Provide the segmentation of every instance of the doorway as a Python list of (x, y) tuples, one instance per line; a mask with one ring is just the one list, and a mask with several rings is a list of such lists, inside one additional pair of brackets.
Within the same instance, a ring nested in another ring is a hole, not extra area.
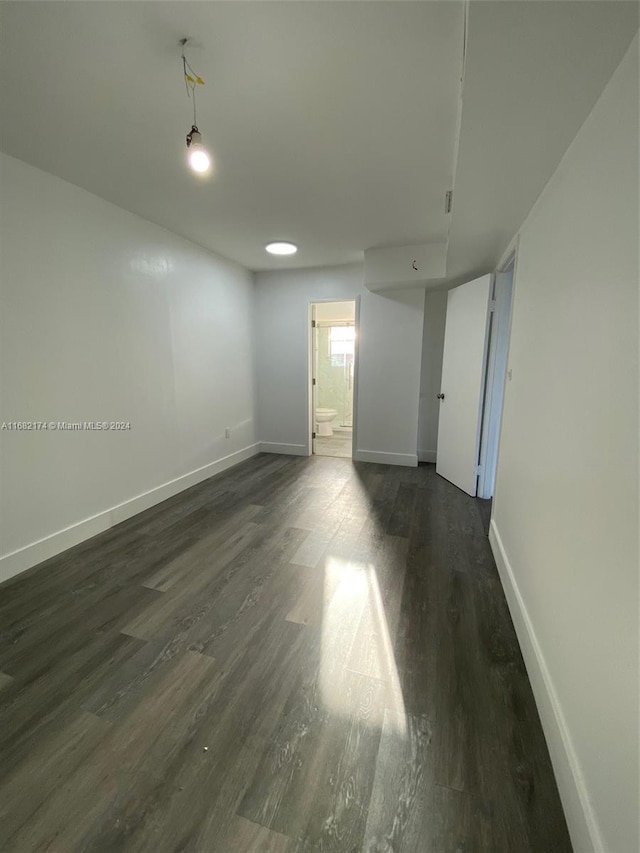
[(356, 368), (356, 300), (317, 302), (311, 304), (311, 440), (312, 453), (316, 455), (349, 458), (353, 457), (354, 407)]

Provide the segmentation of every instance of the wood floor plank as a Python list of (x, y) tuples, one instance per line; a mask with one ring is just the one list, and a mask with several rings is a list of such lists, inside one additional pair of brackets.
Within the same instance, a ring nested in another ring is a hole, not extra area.
[(386, 531), (388, 535), (403, 537), (407, 537), (409, 533), (415, 504), (417, 487), (412, 484), (399, 483), (398, 490), (391, 515), (388, 522)]
[(399, 711), (386, 711), (365, 833), (364, 849), (371, 853), (399, 849), (418, 852), (422, 839), (421, 835), (422, 811), (424, 807), (426, 790), (432, 781), (430, 777), (430, 746), (432, 738), (432, 726), (426, 716), (407, 715)]
[(300, 592), (291, 608), (286, 615), (286, 620), (299, 624), (321, 626), (324, 610), (325, 594), (325, 574), (323, 566), (308, 570), (304, 567), (300, 567)]
[(347, 663), (347, 668), (391, 683), (397, 680), (397, 668), (393, 655), (393, 651), (402, 600), (405, 575), (405, 556), (408, 542), (400, 537), (384, 535), (375, 553), (366, 565), (367, 591), (365, 604)]
[[(291, 664), (309, 650), (302, 631), (296, 626), (280, 621), (280, 632), (270, 631), (263, 636), (261, 655), (242, 654), (223, 672), (216, 670), (216, 677), (207, 691), (191, 703), (190, 715), (193, 725), (189, 736), (164, 764), (162, 776), (149, 783), (142, 777), (95, 823), (91, 836), (83, 839), (83, 850), (101, 849), (105, 839), (110, 839), (111, 849), (124, 849), (134, 851), (217, 850), (219, 839), (224, 838), (243, 792), (261, 757), (297, 674)], [(273, 671), (276, 660), (283, 665), (279, 671)]]
[[(293, 850), (300, 851), (322, 850), (330, 853), (361, 849), (363, 841), (381, 734), (381, 725), (383, 714), (383, 687), (379, 681), (357, 674), (348, 674), (340, 704), (330, 706), (331, 719), (327, 740), (329, 746), (313, 777), (316, 783), (316, 796), (305, 825), (297, 835)], [(300, 818), (296, 813), (295, 823)]]
[(320, 528), (311, 531), (294, 555), (290, 561), (294, 564), (311, 568), (315, 568), (319, 563), (325, 552), (328, 545), (334, 537), (337, 528), (337, 524), (335, 529), (326, 529)]
[(96, 637), (72, 654), (61, 659), (34, 680), (16, 678), (0, 697), (0, 749), (2, 753), (2, 768), (6, 772), (26, 758), (32, 750), (39, 750), (67, 719), (76, 715), (113, 674), (130, 661), (144, 644), (140, 641), (113, 631)]
[(58, 661), (74, 653), (89, 643), (95, 635), (118, 630), (147, 605), (158, 598), (160, 593), (137, 586), (109, 586), (103, 590), (95, 592), (90, 598), (81, 600), (77, 605), (61, 609), (48, 619), (34, 623), (30, 629), (0, 651), (3, 670), (20, 678), (21, 682), (36, 678), (49, 669)]
[(175, 588), (171, 589), (145, 609), (133, 620), (124, 626), (122, 630), (129, 635), (145, 639), (149, 639), (172, 619), (172, 615), (188, 600), (196, 596), (245, 549), (249, 547), (253, 539), (257, 538), (261, 531), (261, 526), (248, 521), (220, 547), (212, 550), (207, 547), (202, 554), (198, 555), (195, 565), (191, 565), (189, 578), (183, 578), (183, 582)]
[(144, 582), (145, 586), (158, 590), (165, 591), (183, 581), (188, 582), (189, 576), (205, 569), (211, 558), (224, 543), (235, 534), (239, 533), (243, 530), (245, 523), (250, 521), (259, 513), (262, 508), (252, 504), (235, 511), (231, 516), (215, 526), (213, 532), (196, 542), (193, 546), (182, 551), (180, 555), (170, 563), (164, 566)]
[(130, 657), (103, 678), (83, 701), (82, 708), (104, 719), (113, 721), (123, 718), (135, 707), (146, 694), (154, 690), (157, 684), (160, 683), (181, 653), (185, 651), (185, 644), (179, 639), (144, 641), (121, 633), (123, 639), (136, 644)]
[(536, 706), (486, 534), (490, 508), (438, 477), (432, 465), (406, 468), (329, 458), (260, 454), (86, 541), (0, 586), (0, 820), (3, 850), (23, 853), (353, 853), (571, 853), (571, 846)]
[(246, 649), (251, 638), (264, 624), (282, 616), (283, 596), (277, 593), (284, 580), (274, 577), (289, 563), (289, 559), (307, 535), (307, 531), (302, 531), (292, 528), (280, 528), (274, 532), (263, 526), (259, 536), (227, 565), (224, 572), (215, 574), (204, 586), (198, 586), (180, 597), (179, 606), (171, 606), (171, 620), (159, 621), (155, 637), (165, 637), (169, 642), (214, 656), (221, 661), (225, 659), (230, 645), (237, 649)]
[(491, 817), (473, 795), (435, 784), (431, 759), (434, 736), (433, 726), (426, 717), (388, 713), (383, 730), (363, 849), (366, 853), (386, 853), (397, 850), (415, 853), (472, 853), (478, 851), (517, 850), (524, 853), (524, 847), (502, 846), (503, 839), (497, 835), (491, 825)]
[[(0, 785), (0, 824), (5, 842), (12, 838), (32, 817), (45, 801), (64, 785), (69, 777), (81, 766), (105, 735), (108, 728), (107, 723), (86, 712), (80, 712), (57, 730), (53, 736), (28, 753), (20, 766), (10, 774), (3, 767), (3, 779)], [(19, 851), (18, 841), (14, 841), (11, 849)]]
[(241, 817), (236, 816), (225, 840), (226, 850), (231, 851), (242, 851), (242, 853), (289, 853), (291, 841), (288, 837), (251, 822)]
[[(195, 813), (192, 823), (197, 829), (188, 835), (189, 850), (210, 850), (219, 853), (227, 853), (226, 836), (232, 827), (243, 797), (269, 745), (289, 697), (299, 681), (300, 672), (313, 667), (317, 661), (315, 648), (306, 631), (280, 620), (278, 632), (270, 631), (265, 656), (245, 655), (230, 665), (224, 682), (225, 688), (208, 719), (209, 735), (203, 734), (213, 746), (212, 762), (206, 776), (194, 777), (186, 766), (183, 770), (189, 788), (206, 791), (206, 797), (199, 796), (194, 804)], [(242, 713), (225, 703), (226, 687), (237, 693)], [(275, 677), (263, 667), (264, 661), (278, 659), (283, 665)], [(170, 824), (179, 817), (176, 813), (168, 819)], [(185, 837), (181, 835), (179, 843), (184, 843)], [(297, 660), (298, 667), (290, 665)], [(211, 809), (211, 799), (216, 801)]]
[(0, 697), (3, 691), (13, 683), (13, 677), (5, 673), (0, 672)]
[(382, 707), (380, 682), (357, 674), (347, 674), (340, 692), (326, 692), (319, 673), (309, 673), (284, 710), (280, 727), (274, 734), (270, 745), (239, 810), (240, 815), (295, 838), (294, 850), (321, 850), (334, 851), (359, 849), (364, 832), (373, 774), (379, 744)]
[[(59, 850), (90, 849), (102, 817), (119, 809), (122, 801), (134, 790), (139, 797), (141, 787), (152, 787), (163, 779), (165, 767), (170, 764), (173, 755), (189, 742), (194, 725), (193, 694), (200, 693), (215, 674), (215, 661), (198, 654), (188, 652), (182, 656), (155, 691), (145, 697), (121, 724), (109, 727), (101, 741), (61, 788), (56, 789), (52, 794), (11, 840), (16, 849), (46, 849), (53, 838)], [(126, 838), (129, 828), (124, 820), (113, 833), (109, 843), (117, 850), (117, 835)], [(100, 828), (100, 845), (105, 843), (105, 831)]]

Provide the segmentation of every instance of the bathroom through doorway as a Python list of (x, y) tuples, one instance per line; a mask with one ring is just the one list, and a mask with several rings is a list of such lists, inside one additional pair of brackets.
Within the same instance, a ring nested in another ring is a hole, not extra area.
[(356, 301), (350, 300), (318, 302), (311, 303), (311, 423), (312, 453), (316, 455), (353, 458), (354, 405), (354, 393), (356, 366)]

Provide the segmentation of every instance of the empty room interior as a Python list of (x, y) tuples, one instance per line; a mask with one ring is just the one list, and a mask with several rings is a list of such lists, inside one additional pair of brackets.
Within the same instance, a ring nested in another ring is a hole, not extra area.
[(0, 2), (0, 851), (14, 853), (639, 853), (639, 721), (639, 3), (620, 0), (268, 0), (132, 2)]

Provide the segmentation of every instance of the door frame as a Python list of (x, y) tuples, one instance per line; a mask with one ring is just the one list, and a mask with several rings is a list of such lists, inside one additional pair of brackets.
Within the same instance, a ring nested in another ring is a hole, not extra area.
[[(491, 297), (492, 310), (488, 344), (487, 365), (483, 411), (479, 460), (479, 473), (477, 494), (478, 498), (489, 499), (493, 497), (498, 462), (500, 438), (508, 369), (512, 314), (513, 308), (518, 245), (517, 239), (504, 255), (495, 272)], [(498, 275), (511, 272), (510, 293), (497, 292)], [(505, 344), (504, 359), (504, 372), (501, 377), (498, 373), (498, 344)]]
[(355, 303), (354, 318), (355, 337), (354, 358), (353, 400), (352, 459), (356, 458), (358, 418), (358, 392), (359, 360), (360, 324), (360, 294), (352, 297), (326, 297), (310, 299), (308, 304), (307, 323), (308, 372), (307, 391), (307, 407), (308, 425), (305, 455), (309, 456), (313, 454), (314, 413), (313, 409), (314, 397), (313, 387), (314, 361), (314, 346), (315, 338), (312, 325), (314, 306), (322, 303), (345, 302)]

